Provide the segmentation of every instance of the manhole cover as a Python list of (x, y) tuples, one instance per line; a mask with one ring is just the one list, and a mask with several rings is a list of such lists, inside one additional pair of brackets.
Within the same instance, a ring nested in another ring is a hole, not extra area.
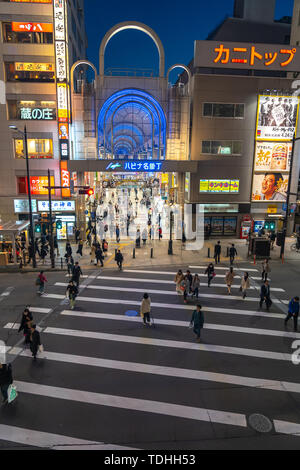
[(257, 431), (262, 433), (266, 433), (271, 431), (273, 426), (272, 427), (272, 422), (265, 416), (261, 414), (252, 414), (249, 418), (249, 423), (252, 428)]

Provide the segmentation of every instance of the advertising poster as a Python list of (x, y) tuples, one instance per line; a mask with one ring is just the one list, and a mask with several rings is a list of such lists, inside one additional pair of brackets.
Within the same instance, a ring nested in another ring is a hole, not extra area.
[(236, 233), (237, 219), (236, 217), (225, 217), (224, 220), (224, 234), (232, 234)]
[(252, 196), (252, 202), (265, 201), (286, 201), (286, 193), (288, 185), (288, 180), (289, 176), (281, 173), (282, 172), (271, 172), (271, 171), (264, 174), (255, 174), (253, 179)]
[(257, 125), (256, 134), (256, 140), (285, 141), (292, 140), (295, 132), (298, 116), (299, 98), (295, 96), (260, 95), (258, 99)]
[(212, 217), (211, 222), (211, 233), (214, 234), (223, 234), (223, 217), (217, 218), (219, 217)]
[(239, 191), (239, 180), (200, 180), (199, 192), (225, 193), (238, 193)]
[(290, 168), (291, 155), (292, 151), (292, 143), (284, 142), (259, 142), (259, 140), (256, 144), (255, 159), (255, 171), (270, 171), (274, 170), (281, 171), (285, 171), (289, 172)]

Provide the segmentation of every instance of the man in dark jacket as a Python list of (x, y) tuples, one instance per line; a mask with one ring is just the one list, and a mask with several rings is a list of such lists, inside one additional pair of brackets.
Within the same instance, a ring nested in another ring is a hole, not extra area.
[(36, 356), (40, 345), (41, 345), (40, 338), (40, 333), (36, 330), (36, 326), (35, 324), (31, 326), (30, 343), (30, 349), (32, 353), (33, 359), (36, 360)]
[(11, 364), (4, 364), (0, 363), (0, 387), (3, 398), (3, 402), (6, 402), (8, 398), (8, 391), (9, 385), (13, 384), (12, 369)]
[(123, 256), (120, 250), (118, 250), (116, 254), (116, 255), (115, 259), (119, 268), (119, 270), (122, 270)]
[(73, 280), (76, 284), (78, 288), (80, 280), (80, 275), (82, 275), (82, 272), (81, 267), (80, 267), (78, 262), (76, 262), (73, 269), (73, 273), (72, 282)]
[(30, 335), (31, 331), (30, 329), (33, 318), (32, 314), (28, 308), (25, 308), (21, 319), (20, 326), (18, 332), (24, 331), (24, 343), (25, 345), (29, 343), (30, 341)]
[(265, 300), (267, 310), (268, 312), (272, 302), (270, 296), (270, 289), (269, 282), (266, 280), (262, 286), (261, 288), (260, 297), (260, 301), (259, 306), (261, 310), (262, 306), (262, 305)]
[(293, 298), (292, 298), (290, 302), (289, 303), (287, 316), (284, 321), (284, 325), (286, 326), (288, 321), (291, 317), (293, 317), (294, 325), (294, 330), (296, 333), (298, 324), (299, 306), (299, 297), (297, 296)]
[(193, 311), (191, 322), (190, 323), (192, 327), (193, 325), (193, 330), (196, 335), (196, 341), (199, 342), (200, 342), (201, 330), (203, 328), (204, 322), (204, 317), (203, 313), (201, 309), (202, 308), (199, 304), (196, 306), (196, 310)]
[(237, 251), (234, 245), (233, 243), (229, 250), (230, 262), (230, 264), (233, 264), (236, 254), (237, 256)]
[(101, 268), (102, 267), (104, 266), (103, 261), (104, 258), (102, 250), (99, 244), (97, 244), (95, 254), (96, 259), (96, 263), (94, 264), (98, 265), (99, 260), (101, 264)]
[(214, 254), (215, 262), (216, 264), (220, 263), (221, 247), (220, 241), (218, 241), (214, 248)]

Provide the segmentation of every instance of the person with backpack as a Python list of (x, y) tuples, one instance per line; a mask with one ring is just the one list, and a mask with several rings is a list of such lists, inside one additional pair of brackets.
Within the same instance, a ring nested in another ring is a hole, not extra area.
[(193, 330), (196, 335), (196, 341), (200, 343), (201, 329), (203, 328), (204, 322), (204, 316), (202, 310), (201, 311), (202, 307), (199, 303), (196, 307), (196, 310), (193, 311), (192, 318), (189, 326), (193, 326)]
[(70, 280), (66, 290), (66, 296), (68, 296), (70, 304), (71, 309), (73, 310), (75, 306), (75, 301), (78, 294), (78, 289), (77, 287), (72, 280)]
[(212, 280), (215, 276), (214, 266), (213, 263), (209, 263), (208, 267), (206, 269), (204, 274), (207, 274), (208, 278), (208, 286), (209, 288)]
[(120, 271), (122, 270), (123, 256), (123, 255), (119, 249), (118, 249), (116, 254), (115, 261), (116, 261)]
[(80, 267), (78, 262), (76, 262), (74, 267), (73, 270), (72, 277), (72, 281), (76, 283), (77, 287), (79, 287), (80, 277), (81, 274), (82, 276), (82, 272), (81, 267)]
[(8, 398), (8, 392), (9, 386), (13, 383), (12, 368), (11, 364), (8, 364), (0, 363), (0, 387), (3, 399), (3, 403), (7, 402)]
[(39, 286), (39, 290), (36, 292), (41, 295), (44, 294), (45, 290), (45, 282), (47, 282), (47, 280), (45, 276), (43, 271), (40, 271), (40, 275), (39, 273), (36, 283), (37, 286)]
[(40, 333), (37, 331), (36, 326), (35, 324), (31, 326), (30, 331), (30, 349), (32, 353), (33, 359), (36, 360), (36, 356), (41, 345), (40, 337)]
[(290, 318), (293, 318), (294, 326), (294, 331), (297, 332), (298, 325), (299, 307), (299, 297), (297, 296), (290, 300), (288, 308), (288, 313), (284, 321), (284, 325), (286, 328), (288, 322)]
[(144, 326), (146, 326), (148, 324), (150, 327), (151, 323), (150, 319), (151, 305), (151, 300), (148, 294), (146, 293), (144, 293), (140, 308), (140, 314), (143, 319)]

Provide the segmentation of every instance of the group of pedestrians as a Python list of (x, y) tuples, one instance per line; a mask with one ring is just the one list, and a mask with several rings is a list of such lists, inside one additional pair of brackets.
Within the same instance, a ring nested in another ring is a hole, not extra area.
[(23, 312), (18, 332), (23, 332), (24, 338), (24, 346), (27, 347), (28, 345), (32, 353), (33, 359), (36, 360), (37, 353), (41, 349), (41, 345), (40, 334), (34, 322), (32, 313), (28, 307), (26, 307)]

